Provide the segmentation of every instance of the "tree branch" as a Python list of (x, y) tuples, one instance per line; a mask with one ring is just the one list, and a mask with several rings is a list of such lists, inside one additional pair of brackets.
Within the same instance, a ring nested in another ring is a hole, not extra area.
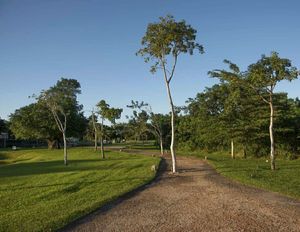
[[(253, 86), (250, 82), (249, 85), (255, 92), (256, 90), (256, 92), (261, 99), (266, 103), (269, 104), (269, 103), (268, 99), (267, 101), (266, 98), (263, 97), (255, 87), (256, 86)], [(268, 90), (267, 92), (269, 92)]]
[(168, 80), (168, 82), (169, 84), (172, 79), (174, 74), (174, 73), (177, 62), (177, 60), (178, 54), (175, 54), (174, 58), (174, 62), (171, 73)]
[(62, 132), (63, 134), (64, 131), (63, 126), (58, 116), (56, 111), (52, 109), (51, 110), (51, 111), (53, 115), (57, 125), (61, 133)]
[(167, 75), (166, 70), (165, 64), (163, 58), (161, 58), (162, 68), (163, 66), (164, 77), (167, 84), (169, 84)]

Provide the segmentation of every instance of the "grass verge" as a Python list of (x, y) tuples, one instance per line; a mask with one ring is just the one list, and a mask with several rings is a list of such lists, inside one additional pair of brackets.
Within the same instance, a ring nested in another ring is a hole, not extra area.
[(248, 185), (280, 193), (300, 200), (300, 159), (294, 160), (289, 160), (277, 159), (276, 161), (277, 171), (270, 171), (270, 163), (264, 158), (256, 158), (250, 157), (246, 159), (238, 157), (236, 159), (232, 159), (228, 153), (224, 152), (207, 153), (203, 152), (181, 152), (181, 154), (189, 154), (203, 159), (207, 155), (208, 162), (215, 168), (217, 172), (224, 176), (242, 183)]
[(52, 151), (44, 149), (38, 149), (11, 151), (4, 150), (0, 152), (0, 223), (1, 221), (0, 231), (50, 231), (59, 229), (74, 220), (98, 208), (124, 194), (150, 181), (154, 178), (155, 174), (150, 168), (154, 164), (158, 166), (160, 159), (158, 158), (107, 151), (107, 159), (104, 160), (100, 159), (100, 154), (95, 152), (88, 148), (73, 148), (69, 150), (69, 166), (63, 166), (63, 154), (61, 150), (56, 150)]

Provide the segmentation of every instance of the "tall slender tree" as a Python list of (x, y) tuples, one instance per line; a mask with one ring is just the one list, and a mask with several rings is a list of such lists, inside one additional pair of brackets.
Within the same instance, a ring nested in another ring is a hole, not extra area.
[(241, 106), (240, 102), (241, 98), (241, 92), (245, 92), (242, 85), (236, 80), (242, 80), (243, 76), (238, 66), (232, 63), (228, 60), (224, 60), (224, 63), (228, 64), (230, 71), (220, 70), (214, 70), (207, 73), (212, 77), (216, 77), (220, 79), (222, 86), (226, 87), (226, 97), (224, 100), (224, 104), (223, 115), (221, 118), (225, 122), (223, 127), (231, 133), (227, 133), (230, 135), (231, 157), (234, 159), (235, 158), (234, 141), (237, 136), (236, 136), (238, 128), (238, 120), (240, 115), (237, 111), (241, 111), (240, 106)]
[(149, 116), (147, 110), (146, 112), (146, 107), (150, 106), (149, 105), (149, 104), (142, 101), (141, 102), (132, 100), (130, 105), (127, 105), (127, 107), (133, 110), (133, 115), (127, 118), (131, 119), (130, 120), (130, 124), (133, 128), (134, 134), (134, 136), (136, 140), (140, 138), (141, 138), (142, 135), (147, 133), (149, 129), (147, 123), (149, 119)]
[(270, 148), (270, 161), (271, 169), (275, 171), (275, 152), (274, 129), (274, 90), (279, 81), (286, 80), (291, 81), (297, 78), (299, 73), (295, 66), (293, 67), (290, 60), (285, 58), (280, 58), (277, 52), (272, 52), (270, 56), (262, 55), (262, 58), (254, 64), (249, 66), (247, 72), (241, 73), (237, 65), (236, 65), (227, 60), (223, 61), (229, 65), (230, 71), (222, 70), (215, 70), (209, 73), (212, 77), (217, 77), (222, 80), (233, 84), (242, 85), (246, 88), (251, 88), (259, 97), (262, 101), (268, 104), (270, 112), (269, 119), (270, 119), (269, 126)]
[(152, 113), (154, 112), (150, 111), (150, 118), (149, 116), (151, 130), (157, 138), (159, 142), (161, 156), (162, 155), (163, 157), (164, 153), (164, 146), (166, 142), (166, 138), (171, 130), (170, 129), (170, 116), (157, 113)]
[(109, 121), (113, 124), (115, 124), (116, 120), (120, 118), (122, 113), (123, 109), (119, 108), (114, 108), (109, 106), (111, 105), (107, 104), (105, 100), (100, 100), (98, 104), (97, 103), (98, 113), (100, 115), (101, 121), (101, 130), (100, 139), (101, 153), (103, 160), (105, 157), (104, 147), (103, 144), (103, 140), (105, 133), (104, 120), (108, 120)]
[(270, 111), (270, 122), (269, 126), (270, 144), (270, 159), (271, 169), (275, 171), (275, 152), (274, 129), (274, 103), (273, 105), (274, 97), (274, 90), (279, 81), (286, 80), (291, 81), (299, 76), (296, 67), (293, 67), (290, 60), (285, 58), (280, 58), (277, 52), (272, 52), (269, 57), (264, 55), (262, 57), (257, 63), (253, 64), (248, 67), (248, 73), (247, 78), (250, 85), (257, 93), (264, 102), (269, 105)]
[(195, 49), (202, 53), (203, 53), (203, 46), (199, 45), (195, 40), (197, 31), (189, 25), (184, 20), (176, 22), (173, 16), (168, 15), (168, 16), (159, 18), (160, 21), (156, 23), (151, 23), (148, 25), (146, 33), (142, 39), (141, 43), (142, 47), (136, 54), (145, 58), (145, 62), (153, 61), (154, 63), (151, 67), (150, 72), (155, 73), (159, 69), (163, 70), (163, 74), (171, 110), (171, 121), (172, 133), (170, 149), (172, 158), (172, 172), (176, 173), (176, 157), (174, 148), (175, 138), (175, 110), (170, 88), (171, 81), (174, 76), (175, 69), (177, 64), (178, 56), (183, 53), (188, 53), (192, 55)]
[(94, 132), (93, 135), (94, 133), (94, 150), (97, 151), (98, 149), (98, 132), (99, 134), (98, 128), (96, 116), (93, 108), (92, 112), (91, 119)]
[(141, 102), (132, 100), (130, 105), (127, 105), (127, 107), (133, 109), (133, 115), (131, 118), (131, 123), (135, 126), (135, 130), (139, 136), (143, 133), (145, 133), (149, 132), (154, 135), (157, 139), (160, 147), (160, 151), (161, 155), (164, 155), (164, 147), (165, 141), (170, 129), (169, 122), (169, 115), (157, 114), (152, 111), (152, 107), (149, 104), (142, 101)]
[(39, 103), (44, 104), (50, 110), (52, 114), (56, 124), (63, 137), (64, 151), (64, 164), (66, 165), (68, 164), (67, 145), (67, 139), (66, 135), (67, 129), (67, 121), (70, 115), (77, 112), (82, 107), (78, 105), (77, 100), (77, 94), (81, 93), (80, 89), (80, 85), (78, 81), (74, 79), (68, 79), (62, 78), (55, 85), (47, 90), (42, 91), (38, 98)]

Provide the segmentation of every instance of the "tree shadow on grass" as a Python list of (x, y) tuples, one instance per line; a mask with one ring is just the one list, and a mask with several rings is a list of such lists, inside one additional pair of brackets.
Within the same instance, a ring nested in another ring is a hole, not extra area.
[[(71, 193), (76, 192), (84, 188), (93, 184), (101, 183), (102, 184), (106, 183), (109, 184), (121, 182), (131, 182), (138, 181), (145, 182), (147, 179), (147, 177), (135, 177), (133, 178), (127, 177), (125, 178), (118, 178), (103, 180), (102, 178), (98, 180), (90, 181), (66, 182), (51, 184), (29, 185), (25, 185), (11, 186), (7, 188), (0, 188), (0, 191), (8, 191), (25, 190), (30, 189), (45, 188), (54, 187), (65, 186), (65, 187), (57, 191), (60, 192), (67, 192)], [(40, 197), (44, 199), (44, 196)]]
[[(270, 167), (269, 165), (257, 165), (255, 166), (253, 165), (248, 167), (242, 166), (225, 166), (217, 167), (216, 170), (220, 173), (226, 173), (243, 172), (247, 172), (252, 173), (250, 172), (256, 171), (263, 172), (268, 171), (271, 173), (273, 172)], [(276, 167), (275, 174), (276, 172), (276, 171), (289, 170), (300, 170), (300, 164), (278, 164)]]
[(10, 153), (2, 152), (1, 150), (0, 155), (0, 165), (4, 164), (11, 163), (11, 156), (13, 155), (8, 154)]
[(285, 170), (289, 169), (287, 170), (295, 169), (300, 170), (300, 164), (277, 164), (278, 171), (279, 170)]
[[(127, 158), (129, 159), (120, 158), (118, 159), (112, 159), (114, 160), (106, 159), (102, 160), (98, 159), (80, 160), (70, 160), (69, 165), (65, 166), (62, 161), (58, 160), (52, 161), (36, 162), (20, 163), (16, 163), (8, 165), (4, 165), (0, 167), (0, 177), (14, 177), (31, 175), (50, 174), (72, 172), (76, 171), (107, 170), (126, 168), (131, 166), (127, 164), (122, 163), (122, 161), (130, 161), (133, 159), (139, 159), (137, 158)], [(133, 166), (136, 164), (130, 164)]]
[[(153, 185), (157, 184), (159, 182), (163, 179), (165, 179), (165, 175), (168, 165), (165, 159), (163, 158), (162, 158), (159, 164), (159, 166), (155, 176), (153, 179), (144, 179), (143, 182), (145, 183), (136, 188), (120, 196), (109, 201), (100, 207), (94, 210), (83, 216), (78, 218), (67, 225), (58, 230), (59, 232), (68, 231), (72, 231), (79, 225), (85, 223), (85, 222), (90, 220), (91, 218), (104, 213), (108, 211), (122, 203), (122, 202), (135, 196), (144, 190), (148, 188)], [(140, 178), (132, 178), (136, 180)]]

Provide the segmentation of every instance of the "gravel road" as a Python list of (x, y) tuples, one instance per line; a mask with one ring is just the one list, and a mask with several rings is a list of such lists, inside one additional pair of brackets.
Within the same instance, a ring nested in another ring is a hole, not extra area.
[(221, 176), (210, 166), (204, 161), (194, 158), (178, 157), (179, 174), (174, 175), (169, 173), (170, 161), (167, 157), (163, 162), (158, 178), (153, 183), (124, 197), (117, 201), (73, 223), (64, 229), (63, 231), (156, 231), (202, 231), (206, 232), (211, 231), (268, 231), (272, 232), (279, 231), (300, 231), (300, 202), (278, 194), (242, 185)]

